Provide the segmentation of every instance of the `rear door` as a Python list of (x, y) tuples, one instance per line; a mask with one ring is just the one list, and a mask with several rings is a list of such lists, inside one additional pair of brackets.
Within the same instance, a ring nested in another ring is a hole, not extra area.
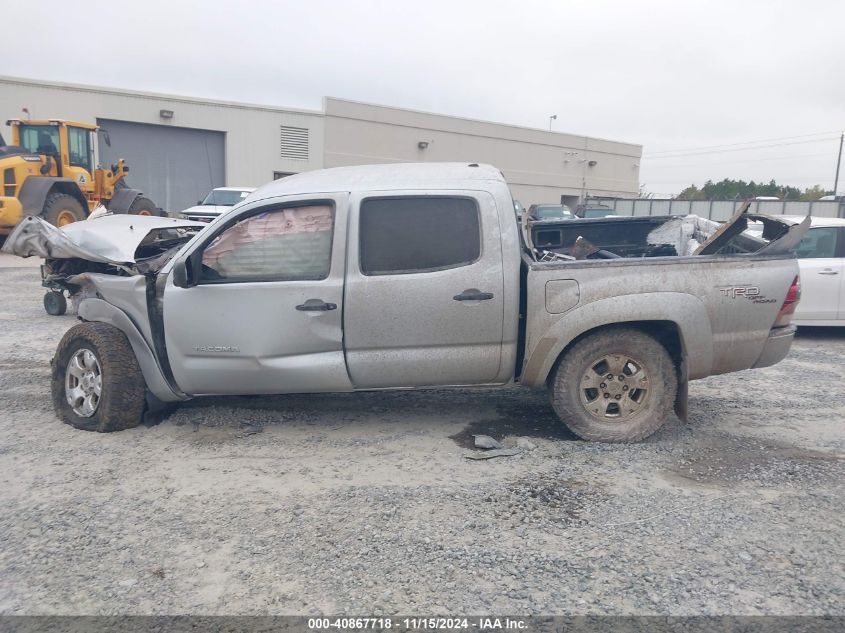
[(188, 394), (254, 394), (351, 390), (343, 356), (342, 329), (347, 193), (303, 197), (293, 196), (252, 203), (210, 227), (199, 241), (181, 256), (192, 264), (191, 275), (200, 275), (196, 286), (184, 288), (175, 286), (171, 275), (164, 292), (163, 308), (167, 353), (177, 385)]
[(811, 227), (796, 249), (801, 275), (801, 298), (792, 321), (802, 324), (811, 325), (815, 321), (831, 321), (845, 317), (842, 307), (843, 293), (843, 279), (845, 275), (845, 260), (842, 252), (845, 242), (842, 238), (842, 229), (835, 227)]
[(488, 192), (454, 191), (425, 192), (403, 192), (356, 194), (350, 204), (350, 226), (344, 325), (347, 366), (355, 388), (400, 387), (485, 384), (496, 380), (501, 359), (504, 298), (502, 252), (495, 199)]

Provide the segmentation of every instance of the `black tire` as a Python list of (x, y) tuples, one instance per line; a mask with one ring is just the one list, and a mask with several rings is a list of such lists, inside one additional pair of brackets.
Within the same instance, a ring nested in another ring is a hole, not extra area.
[[(669, 354), (662, 344), (647, 334), (633, 328), (613, 327), (588, 335), (573, 346), (559, 362), (549, 385), (552, 406), (559, 417), (568, 428), (582, 439), (601, 442), (622, 443), (638, 442), (650, 436), (662, 427), (672, 413), (677, 387), (677, 372)], [(607, 375), (613, 375), (613, 380), (607, 380)]]
[(148, 198), (142, 196), (138, 196), (129, 207), (128, 212), (129, 214), (138, 215), (146, 215), (156, 217), (161, 215), (161, 214), (155, 205), (153, 201)]
[[(146, 386), (134, 353), (125, 335), (113, 326), (104, 323), (87, 322), (75, 326), (66, 333), (60, 342), (52, 362), (52, 374), (51, 387), (53, 404), (57, 416), (64, 422), (82, 430), (102, 432), (120, 431), (138, 426), (143, 420)], [(66, 396), (66, 380), (70, 362), (78, 352), (83, 354), (85, 349), (92, 352), (100, 368), (101, 393), (92, 414), (88, 416), (80, 415), (76, 412)]]
[(63, 293), (59, 291), (50, 291), (44, 294), (43, 302), (45, 310), (48, 314), (55, 316), (60, 316), (65, 314), (67, 310), (67, 301)]
[(82, 204), (75, 198), (69, 194), (57, 193), (53, 193), (48, 196), (43, 207), (42, 214), (46, 221), (55, 226), (63, 226), (69, 223), (83, 220), (87, 217), (87, 213)]

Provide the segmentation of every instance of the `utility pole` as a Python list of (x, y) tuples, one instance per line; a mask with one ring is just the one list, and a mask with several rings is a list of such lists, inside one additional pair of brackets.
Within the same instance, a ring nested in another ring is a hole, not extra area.
[(556, 114), (549, 116), (549, 131), (552, 131), (552, 122), (557, 119), (557, 115)]
[(843, 143), (843, 139), (845, 139), (845, 133), (840, 134), (840, 142), (837, 160), (836, 173), (835, 178), (834, 189), (833, 193), (835, 198), (837, 194), (839, 177), (841, 160), (842, 156)]

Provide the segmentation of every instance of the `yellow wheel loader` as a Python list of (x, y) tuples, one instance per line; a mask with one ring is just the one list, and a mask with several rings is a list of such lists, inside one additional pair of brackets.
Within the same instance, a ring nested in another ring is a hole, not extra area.
[(0, 135), (0, 171), (3, 181), (3, 189), (0, 198), (0, 236), (5, 235), (26, 215), (36, 215), (59, 227), (84, 219), (100, 203), (112, 212), (145, 215), (161, 215), (154, 203), (139, 190), (128, 188), (124, 179), (129, 170), (122, 159), (108, 169), (102, 169), (94, 164), (96, 133), (104, 134), (104, 141), (110, 145), (107, 132), (94, 125), (59, 119), (39, 120), (12, 119), (6, 122), (12, 128), (12, 144), (7, 146)]

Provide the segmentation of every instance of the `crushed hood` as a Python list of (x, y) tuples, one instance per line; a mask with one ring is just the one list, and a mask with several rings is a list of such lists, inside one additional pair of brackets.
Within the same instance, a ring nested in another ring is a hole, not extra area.
[(187, 233), (193, 233), (209, 225), (199, 222), (172, 218), (129, 215), (108, 215), (70, 224), (58, 229), (40, 217), (28, 216), (23, 219), (7, 238), (1, 251), (24, 257), (36, 256), (46, 259), (67, 259), (76, 258), (110, 264), (135, 264), (135, 254), (139, 247), (151, 233), (165, 229), (188, 229)]

